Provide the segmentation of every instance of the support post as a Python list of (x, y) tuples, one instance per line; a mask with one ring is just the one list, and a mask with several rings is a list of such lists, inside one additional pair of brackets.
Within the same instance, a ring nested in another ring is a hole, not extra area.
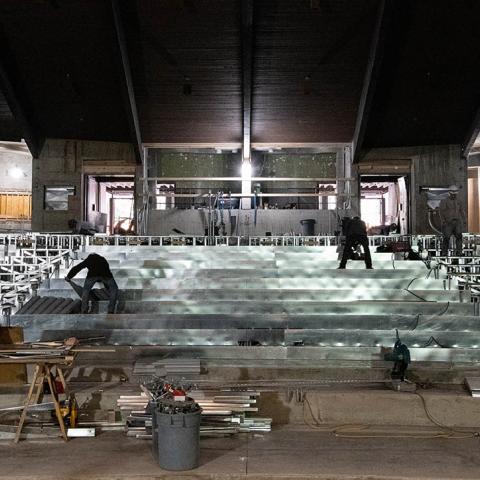
[[(243, 119), (242, 150), (242, 195), (250, 195), (252, 191), (252, 183), (251, 179), (252, 175), (251, 152), (251, 121), (252, 99), (253, 36), (253, 0), (242, 0), (242, 19), (241, 23), (242, 39), (242, 60), (243, 80), (242, 84), (243, 96), (243, 107), (242, 105)], [(242, 197), (241, 202), (241, 209), (247, 209), (251, 208), (251, 201), (250, 197)]]

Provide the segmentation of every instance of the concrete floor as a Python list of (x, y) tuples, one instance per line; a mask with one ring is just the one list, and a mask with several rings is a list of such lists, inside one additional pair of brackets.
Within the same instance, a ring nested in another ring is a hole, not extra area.
[[(81, 479), (118, 480), (133, 479), (144, 480), (163, 479), (167, 477), (213, 479), (228, 478), (232, 480), (243, 478), (257, 479), (276, 478), (301, 480), (306, 479), (378, 480), (383, 479), (480, 479), (480, 438), (449, 439), (437, 438), (339, 438), (330, 433), (304, 428), (283, 427), (266, 434), (244, 434), (227, 438), (202, 438), (200, 468), (189, 472), (173, 473), (161, 470), (154, 461), (150, 451), (150, 442), (126, 437), (122, 432), (109, 432), (90, 439), (72, 439), (67, 443), (55, 438), (38, 441), (27, 440), (15, 445), (6, 441), (0, 442), (0, 478), (12, 480), (54, 480)], [(434, 431), (426, 429), (407, 432), (428, 436)], [(407, 434), (403, 429), (394, 433)]]

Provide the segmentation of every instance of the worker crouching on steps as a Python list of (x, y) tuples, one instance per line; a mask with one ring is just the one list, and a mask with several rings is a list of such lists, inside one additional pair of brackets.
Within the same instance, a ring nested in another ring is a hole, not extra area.
[(115, 309), (118, 298), (118, 286), (112, 274), (107, 260), (103, 257), (97, 254), (90, 254), (86, 259), (71, 269), (66, 276), (65, 280), (70, 283), (73, 277), (79, 272), (87, 267), (88, 271), (84, 284), (81, 297), (81, 313), (88, 313), (88, 306), (90, 293), (96, 282), (103, 283), (108, 292), (109, 298), (108, 313), (111, 314), (115, 313)]
[(353, 248), (356, 248), (359, 244), (363, 247), (366, 267), (368, 269), (372, 269), (372, 262), (368, 242), (367, 232), (365, 223), (357, 216), (348, 222), (345, 233), (346, 237), (345, 245), (339, 269), (345, 269), (347, 261), (350, 257)]

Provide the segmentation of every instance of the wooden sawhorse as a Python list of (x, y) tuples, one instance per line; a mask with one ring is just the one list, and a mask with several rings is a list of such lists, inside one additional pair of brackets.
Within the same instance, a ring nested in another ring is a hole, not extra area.
[(16, 431), (14, 442), (18, 444), (21, 434), (25, 422), (29, 407), (38, 404), (43, 392), (45, 380), (47, 382), (53, 400), (56, 417), (58, 421), (63, 439), (67, 442), (67, 434), (64, 421), (61, 410), (59, 398), (55, 382), (52, 373), (55, 372), (59, 379), (63, 387), (65, 395), (68, 396), (68, 389), (63, 372), (62, 367), (71, 365), (75, 356), (71, 355), (63, 355), (59, 357), (45, 358), (0, 358), (0, 364), (26, 364), (35, 365), (34, 373)]

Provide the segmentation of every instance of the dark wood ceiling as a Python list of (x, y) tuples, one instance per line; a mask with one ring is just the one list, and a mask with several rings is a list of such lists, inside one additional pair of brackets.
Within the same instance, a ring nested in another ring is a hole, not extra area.
[(111, 8), (109, 2), (90, 0), (60, 0), (56, 1), (24, 0), (1, 0), (0, 5), (0, 26), (5, 40), (0, 46), (3, 62), (6, 57), (15, 70), (15, 81), (22, 89), (21, 101), (31, 105), (31, 115), (40, 134), (46, 137), (91, 139), (96, 140), (124, 140), (129, 136), (120, 92), (114, 45), (114, 34)]
[(242, 134), (242, 101), (240, 13), (240, 2), (219, 0), (213, 1), (139, 0), (124, 4), (127, 36), (143, 142), (239, 142)]
[[(332, 143), (352, 141), (380, 0), (253, 0), (252, 113), (252, 142)], [(242, 0), (119, 0), (121, 8), (142, 140), (148, 143), (211, 143), (242, 142)], [(0, 5), (0, 71), (9, 76), (30, 127), (41, 137), (71, 138), (114, 141), (132, 141), (111, 0), (1, 0)], [(472, 0), (387, 0), (393, 2), (393, 13), (383, 47), (383, 55), (365, 128), (364, 147), (414, 145), (462, 142), (480, 105), (480, 47), (480, 2)], [(12, 114), (11, 96), (0, 95), (0, 140), (16, 140), (25, 134), (25, 122)]]
[(252, 133), (254, 142), (351, 142), (355, 127), (355, 122), (378, 2), (374, 0), (297, 1), (285, 0), (267, 0), (255, 3), (253, 99)]
[(394, 2), (393, 18), (385, 43), (385, 52), (367, 129), (365, 146), (373, 147), (443, 144), (447, 143), (462, 144), (480, 103), (480, 2), (475, 0), (403, 0)]

